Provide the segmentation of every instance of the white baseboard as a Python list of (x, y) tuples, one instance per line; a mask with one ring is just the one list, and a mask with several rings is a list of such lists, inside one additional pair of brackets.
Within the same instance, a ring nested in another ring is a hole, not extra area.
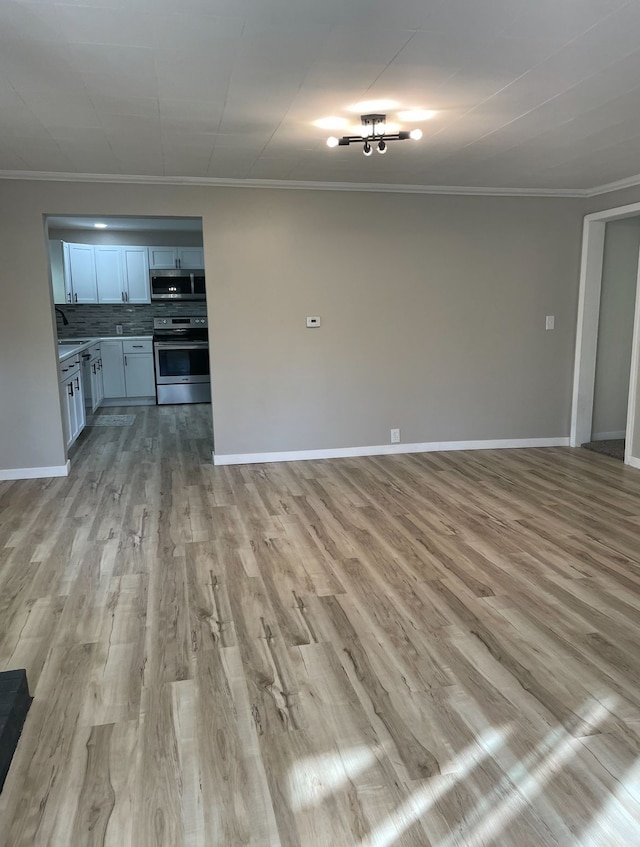
[(624, 439), (626, 435), (625, 429), (620, 431), (616, 431), (597, 433), (592, 433), (591, 439), (594, 441), (607, 440)]
[(0, 470), (0, 481), (19, 480), (58, 477), (64, 477), (68, 476), (70, 468), (70, 462), (68, 459), (66, 464), (61, 466), (20, 468)]
[(298, 461), (408, 453), (434, 452), (439, 451), (486, 450), (518, 448), (569, 446), (569, 437), (550, 438), (510, 439), (449, 442), (435, 442), (370, 446), (299, 451), (235, 454), (213, 454), (213, 464), (218, 465), (226, 465)]
[(625, 462), (627, 465), (636, 469), (640, 469), (640, 459), (638, 458), (633, 457), (629, 456), (628, 458), (625, 458)]

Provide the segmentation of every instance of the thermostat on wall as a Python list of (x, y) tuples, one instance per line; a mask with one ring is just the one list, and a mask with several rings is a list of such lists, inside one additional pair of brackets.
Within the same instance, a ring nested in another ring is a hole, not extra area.
[(318, 316), (307, 316), (306, 320), (306, 324), (307, 328), (316, 328), (321, 326), (321, 318)]

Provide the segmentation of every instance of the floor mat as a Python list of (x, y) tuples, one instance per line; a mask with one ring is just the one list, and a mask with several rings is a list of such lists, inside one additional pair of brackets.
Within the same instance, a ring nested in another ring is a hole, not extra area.
[(91, 415), (87, 417), (86, 426), (130, 426), (134, 423), (136, 416), (135, 414), (118, 415)]
[(603, 454), (622, 461), (624, 460), (625, 439), (611, 439), (605, 440), (594, 441), (580, 445), (584, 448), (597, 453)]

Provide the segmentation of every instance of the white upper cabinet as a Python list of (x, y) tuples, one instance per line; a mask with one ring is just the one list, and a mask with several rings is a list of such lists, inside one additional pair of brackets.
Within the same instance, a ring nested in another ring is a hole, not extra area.
[(98, 245), (58, 242), (52, 242), (50, 246), (50, 264), (55, 303), (82, 304), (151, 304), (149, 269), (203, 268), (203, 249), (199, 247), (162, 247)]
[(177, 267), (177, 249), (169, 247), (148, 247), (149, 269), (173, 269)]
[(178, 267), (180, 268), (195, 269), (202, 269), (204, 266), (204, 257), (203, 248), (199, 247), (182, 247), (177, 249)]
[(67, 290), (69, 302), (80, 304), (93, 304), (98, 303), (98, 297), (94, 249), (94, 245), (68, 244), (65, 253), (65, 260), (68, 256)]
[(95, 260), (98, 296), (98, 303), (120, 305), (129, 303), (138, 304), (150, 303), (150, 286), (147, 253), (147, 247), (96, 246), (95, 245)]
[(122, 262), (126, 284), (127, 302), (137, 304), (151, 303), (148, 255), (147, 247), (122, 247)]
[(105, 304), (122, 304), (125, 300), (125, 285), (122, 261), (122, 248), (115, 246), (99, 246), (95, 245), (95, 260), (98, 295), (99, 302)]
[(202, 269), (204, 266), (204, 253), (202, 247), (178, 247), (174, 248), (166, 247), (148, 247), (149, 264), (149, 268), (153, 270), (170, 269)]

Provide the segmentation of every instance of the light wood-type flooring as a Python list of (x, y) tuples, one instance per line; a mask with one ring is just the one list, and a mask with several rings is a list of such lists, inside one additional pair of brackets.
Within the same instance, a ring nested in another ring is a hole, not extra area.
[(69, 478), (0, 484), (0, 669), (26, 667), (34, 700), (0, 803), (0, 843), (14, 847), (237, 847), (448, 847), (582, 845), (640, 845), (640, 472), (579, 448), (427, 454), (216, 468), (210, 462), (210, 408), (185, 406), (137, 408), (133, 427), (86, 429), (75, 451)]

